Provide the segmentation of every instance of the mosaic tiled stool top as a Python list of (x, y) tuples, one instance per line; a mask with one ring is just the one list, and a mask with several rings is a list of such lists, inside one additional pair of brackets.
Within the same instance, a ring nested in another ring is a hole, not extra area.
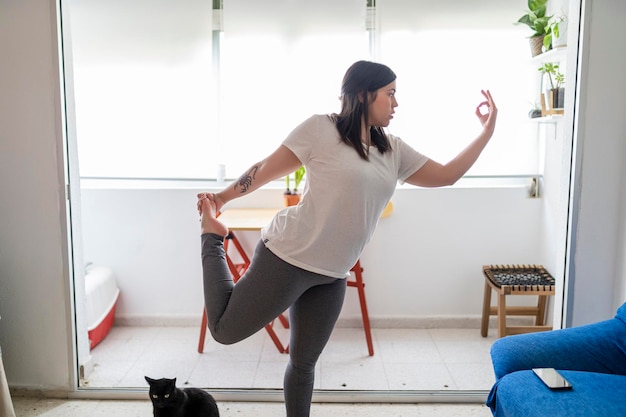
[(504, 286), (511, 286), (519, 290), (549, 290), (554, 289), (555, 279), (549, 274), (547, 270), (540, 265), (489, 265), (483, 267), (483, 272), (493, 284), (499, 287)]

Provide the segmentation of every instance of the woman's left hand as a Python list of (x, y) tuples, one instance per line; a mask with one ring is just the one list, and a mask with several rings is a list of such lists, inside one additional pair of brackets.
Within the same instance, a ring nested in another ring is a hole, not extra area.
[[(481, 90), (481, 92), (486, 99), (486, 100), (480, 103), (476, 108), (475, 113), (484, 129), (490, 133), (490, 134), (494, 132), (497, 116), (497, 108), (494, 102), (489, 90)], [(484, 107), (486, 110), (483, 114), (483, 109)]]

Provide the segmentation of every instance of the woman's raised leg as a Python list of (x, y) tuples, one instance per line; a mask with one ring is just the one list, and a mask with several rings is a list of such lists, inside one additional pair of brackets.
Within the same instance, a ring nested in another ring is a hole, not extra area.
[(228, 304), (234, 285), (233, 279), (227, 264), (226, 255), (223, 244), (225, 237), (229, 232), (227, 227), (217, 220), (215, 205), (208, 194), (198, 194), (198, 210), (201, 216), (201, 249), (205, 306), (208, 322), (208, 327), (214, 338), (218, 340), (216, 332), (217, 324)]
[(300, 269), (283, 261), (275, 255), (260, 241), (257, 246), (248, 269), (235, 285), (227, 263), (223, 243), (223, 236), (229, 231), (214, 216), (210, 199), (199, 202), (202, 212), (202, 241), (202, 261), (205, 304), (209, 329), (214, 339), (222, 344), (232, 344), (244, 339), (258, 331), (287, 309), (310, 287), (322, 283), (332, 282), (334, 279)]

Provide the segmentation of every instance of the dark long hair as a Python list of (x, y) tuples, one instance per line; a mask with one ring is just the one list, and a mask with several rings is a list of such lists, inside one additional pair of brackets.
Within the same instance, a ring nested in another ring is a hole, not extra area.
[[(368, 61), (358, 61), (351, 65), (346, 72), (342, 81), (341, 98), (341, 112), (333, 116), (342, 141), (355, 149), (361, 158), (368, 160), (369, 148), (363, 144), (361, 136), (361, 120), (368, 124), (369, 93), (374, 93), (380, 88), (390, 83), (396, 79), (395, 73), (388, 67), (382, 64)], [(373, 126), (369, 129), (371, 142), (381, 154), (391, 150), (391, 145), (382, 127)]]

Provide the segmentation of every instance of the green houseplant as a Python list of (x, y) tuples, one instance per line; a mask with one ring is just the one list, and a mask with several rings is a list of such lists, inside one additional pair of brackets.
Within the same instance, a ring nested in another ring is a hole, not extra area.
[(550, 48), (554, 48), (566, 46), (567, 38), (568, 21), (566, 15), (559, 15), (559, 16), (551, 18), (546, 29), (546, 35), (544, 39), (544, 45), (546, 44), (550, 45)]
[(533, 35), (529, 36), (532, 56), (538, 55), (542, 53), (542, 46), (549, 50), (551, 43), (551, 37), (546, 40), (546, 36), (551, 30), (549, 23), (552, 16), (546, 16), (548, 0), (528, 0), (528, 11), (515, 24), (525, 24), (533, 31)]
[(288, 206), (294, 205), (298, 203), (300, 199), (300, 194), (298, 188), (303, 179), (306, 172), (305, 168), (306, 167), (302, 166), (293, 173), (294, 181), (294, 186), (292, 190), (291, 185), (291, 175), (287, 175), (285, 178), (286, 184), (286, 189), (284, 193), (285, 200), (285, 204)]
[(551, 108), (560, 109), (564, 107), (564, 88), (561, 86), (565, 83), (564, 75), (559, 70), (559, 65), (551, 62), (546, 62), (538, 68), (538, 71), (548, 78), (549, 86), (549, 92), (552, 92), (552, 97)]

